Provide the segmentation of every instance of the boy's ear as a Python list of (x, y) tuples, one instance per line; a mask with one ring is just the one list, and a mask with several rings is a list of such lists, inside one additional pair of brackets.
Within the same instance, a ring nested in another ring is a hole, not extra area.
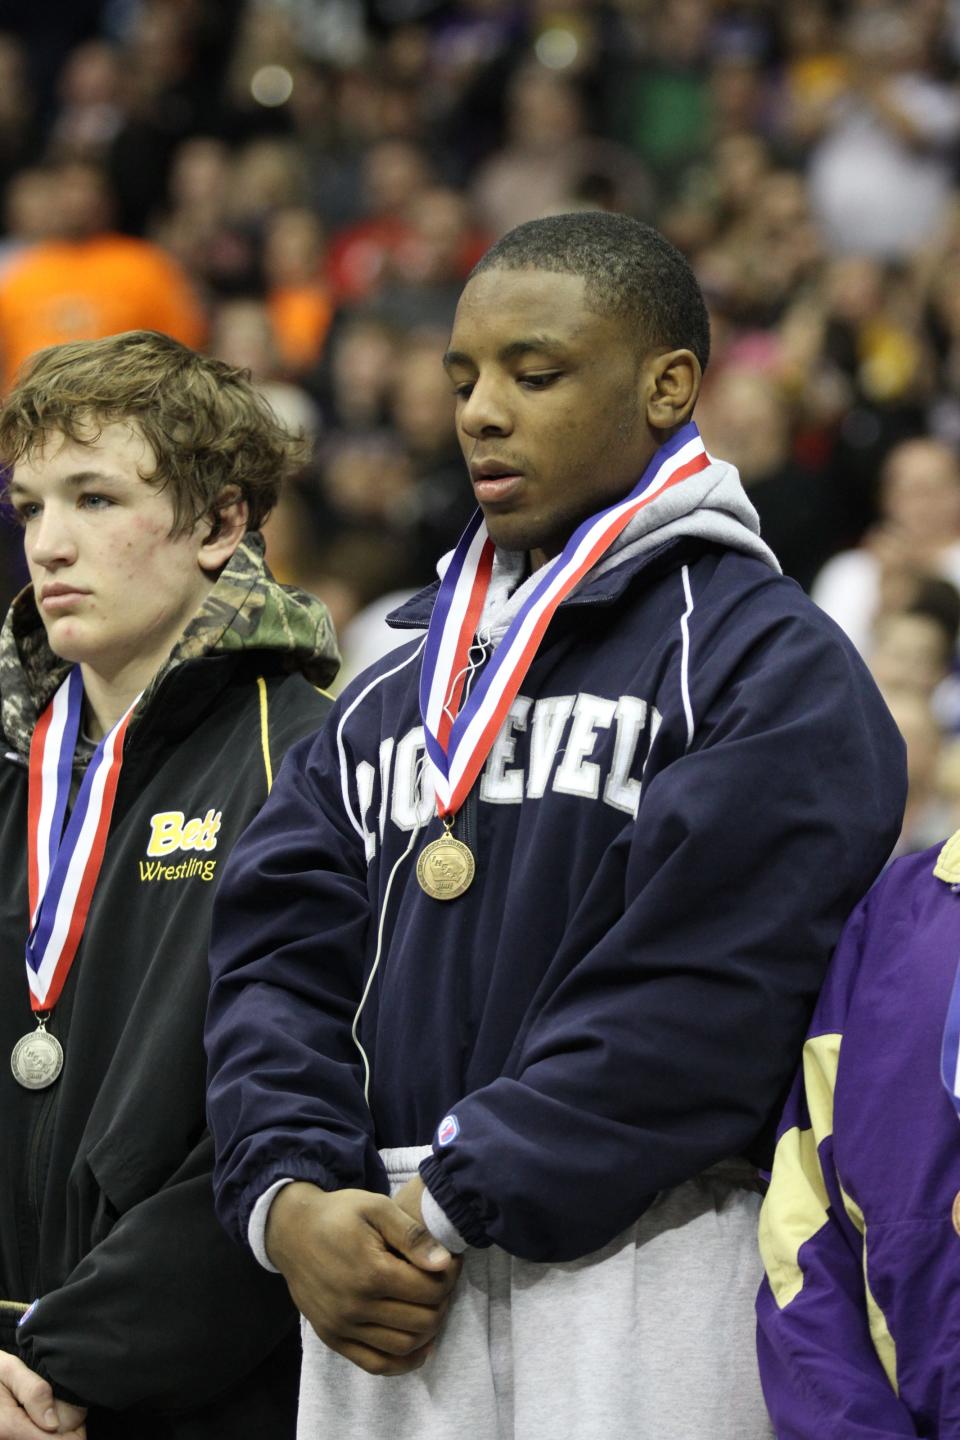
[(646, 405), (648, 422), (655, 430), (670, 431), (689, 420), (698, 396), (702, 380), (702, 372), (699, 360), (691, 350), (683, 348), (652, 355), (646, 368)]
[(229, 561), (246, 532), (249, 514), (248, 504), (236, 486), (230, 486), (221, 493), (214, 505), (211, 518), (206, 522), (210, 527), (199, 545), (198, 561), (202, 569), (210, 574), (217, 574)]

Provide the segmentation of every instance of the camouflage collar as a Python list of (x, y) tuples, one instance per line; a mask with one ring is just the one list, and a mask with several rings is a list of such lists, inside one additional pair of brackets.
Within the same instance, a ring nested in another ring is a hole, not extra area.
[[(207, 598), (148, 687), (131, 722), (132, 727), (148, 709), (160, 685), (180, 665), (212, 655), (248, 651), (272, 652), (289, 671), (301, 671), (313, 684), (327, 685), (336, 675), (340, 660), (333, 628), (326, 605), (304, 591), (277, 584), (264, 563), (264, 540), (257, 531), (246, 535)], [(0, 633), (0, 715), (7, 742), (26, 756), (37, 719), (71, 668), (51, 651), (31, 586), (27, 587), (14, 599)]]
[(7, 742), (23, 755), (28, 754), (30, 741), (38, 717), (68, 673), (71, 665), (53, 654), (47, 642), (46, 633), (34, 600), (32, 586), (27, 586), (12, 602), (0, 634), (0, 696), (2, 700), (2, 725)]

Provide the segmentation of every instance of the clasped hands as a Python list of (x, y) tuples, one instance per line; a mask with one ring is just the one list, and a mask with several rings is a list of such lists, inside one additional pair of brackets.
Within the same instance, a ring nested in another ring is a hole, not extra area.
[(391, 1198), (355, 1188), (328, 1193), (307, 1182), (293, 1182), (278, 1193), (270, 1208), (265, 1239), (267, 1254), (286, 1280), (294, 1302), (320, 1338), (330, 1348), (373, 1375), (394, 1376), (418, 1369), (430, 1355), (463, 1263), (437, 1242), (424, 1227), (420, 1210), (423, 1183), (417, 1175)]
[(85, 1410), (55, 1398), (50, 1385), (15, 1356), (0, 1351), (0, 1440), (48, 1440), (52, 1436), (62, 1437), (66, 1440), (86, 1440)]

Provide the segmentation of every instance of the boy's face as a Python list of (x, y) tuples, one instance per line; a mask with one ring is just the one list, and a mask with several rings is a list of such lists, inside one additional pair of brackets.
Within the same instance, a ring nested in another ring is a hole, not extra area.
[(536, 564), (557, 554), (581, 521), (629, 492), (658, 446), (659, 439), (647, 422), (648, 360), (639, 359), (634, 338), (625, 322), (592, 310), (586, 303), (583, 277), (534, 269), (516, 270), (494, 269), (479, 273), (466, 286), (458, 306), (445, 366), (455, 389), (457, 434), (492, 540), (509, 550), (531, 550)]
[(132, 663), (144, 673), (156, 673), (209, 591), (212, 578), (203, 567), (202, 540), (209, 527), (198, 523), (189, 534), (172, 536), (173, 508), (168, 492), (155, 489), (140, 476), (154, 472), (155, 455), (135, 423), (104, 424), (100, 438), (90, 445), (77, 443), (58, 433), (51, 434), (43, 448), (16, 463), (9, 492), (24, 529), (25, 554), (39, 609), (52, 650), (64, 659), (80, 663), (107, 681), (114, 680)]
[(869, 661), (872, 674), (884, 692), (907, 690), (929, 696), (950, 671), (950, 647), (942, 629), (931, 617), (922, 614), (896, 613), (885, 617), (875, 626), (874, 647)]

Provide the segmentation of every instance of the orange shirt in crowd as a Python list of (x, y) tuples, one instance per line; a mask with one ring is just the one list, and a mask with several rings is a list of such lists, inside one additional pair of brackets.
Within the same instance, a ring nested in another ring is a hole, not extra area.
[(299, 374), (311, 368), (320, 358), (333, 315), (333, 306), (329, 293), (320, 285), (279, 286), (270, 292), (267, 299), (267, 306), (277, 347), (284, 368), (288, 373)]
[(8, 389), (20, 364), (38, 349), (66, 341), (101, 337), (132, 329), (159, 330), (194, 348), (204, 343), (206, 325), (203, 311), (182, 269), (163, 250), (149, 242), (121, 234), (107, 233), (78, 241), (53, 241), (38, 243), (18, 257), (0, 277), (0, 370), (3, 390)]

